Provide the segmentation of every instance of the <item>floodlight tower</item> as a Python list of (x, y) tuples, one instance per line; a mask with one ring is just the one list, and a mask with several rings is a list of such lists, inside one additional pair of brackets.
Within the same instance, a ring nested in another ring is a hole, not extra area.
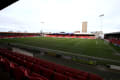
[(104, 14), (100, 14), (102, 15), (99, 15), (99, 17), (101, 20), (101, 30), (102, 32), (103, 22), (102, 17), (104, 17)]
[(103, 25), (103, 19), (102, 19), (104, 15), (105, 14), (100, 14), (102, 15), (99, 15), (100, 20), (101, 18), (101, 31), (99, 32), (99, 36), (103, 39), (104, 38), (103, 29), (102, 31)]
[(42, 23), (40, 32), (43, 36), (43, 26), (45, 22), (42, 21), (41, 23), (40, 21), (41, 25)]

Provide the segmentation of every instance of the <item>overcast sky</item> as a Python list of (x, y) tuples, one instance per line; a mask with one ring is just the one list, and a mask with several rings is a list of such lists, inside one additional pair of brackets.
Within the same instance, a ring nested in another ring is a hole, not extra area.
[[(120, 0), (19, 0), (19, 1), (4, 9), (0, 11), (0, 31), (10, 31), (8, 30), (16, 31), (20, 31), (25, 32), (23, 31), (34, 32), (40, 32), (41, 29), (46, 32), (62, 32), (60, 31), (68, 32), (81, 31), (83, 21), (87, 21), (88, 23), (88, 31), (100, 31), (102, 25), (102, 29), (105, 33), (107, 32), (111, 32), (120, 31)], [(103, 18), (98, 16), (102, 14), (104, 14)], [(43, 22), (45, 23), (42, 23)]]

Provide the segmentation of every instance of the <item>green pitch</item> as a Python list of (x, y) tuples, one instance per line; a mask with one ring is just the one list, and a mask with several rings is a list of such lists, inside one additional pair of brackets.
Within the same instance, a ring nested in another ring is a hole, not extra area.
[(115, 55), (115, 52), (119, 52), (120, 52), (120, 50), (116, 49), (113, 46), (112, 48), (113, 48), (117, 51), (115, 51), (110, 47), (112, 45), (110, 45), (105, 42), (103, 41), (105, 40), (101, 40), (93, 39), (95, 40), (90, 39), (86, 39), (72, 38), (59, 38), (43, 37), (32, 37), (30, 38), (21, 38), (5, 39), (1, 39), (0, 42), (6, 42), (19, 43), (33, 46), (37, 46), (38, 47), (51, 49), (64, 51), (73, 53), (74, 54), (86, 55), (91, 56), (101, 57), (115, 60), (120, 60), (120, 56)]

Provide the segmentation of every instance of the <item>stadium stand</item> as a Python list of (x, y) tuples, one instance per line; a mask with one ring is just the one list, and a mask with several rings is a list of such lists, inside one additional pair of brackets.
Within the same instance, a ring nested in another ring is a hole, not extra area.
[(109, 41), (111, 43), (117, 45), (115, 46), (120, 46), (120, 32), (117, 32), (113, 33), (109, 33), (105, 34), (105, 39)]
[(57, 37), (70, 38), (78, 38), (91, 39), (96, 39), (96, 38), (94, 34), (62, 34), (58, 33), (54, 33), (52, 34), (47, 34), (44, 36), (49, 37)]
[(57, 64), (43, 60), (42, 60), (38, 58), (33, 57), (18, 53), (10, 51), (10, 50), (4, 48), (0, 48), (0, 67), (1, 65), (3, 69), (9, 73), (10, 73), (11, 77), (15, 79), (16, 80), (103, 80), (102, 78), (95, 74), (90, 73), (79, 70), (78, 70), (71, 68), (67, 67)]
[[(0, 32), (0, 38), (16, 38), (29, 37), (34, 37), (41, 36), (41, 34), (39, 33), (22, 33), (8, 32)], [(55, 33), (57, 34), (45, 34), (45, 37), (57, 37), (62, 38), (60, 37), (67, 38), (78, 38), (91, 39), (96, 39), (95, 35), (91, 34), (61, 34)]]
[(41, 36), (41, 34), (39, 33), (21, 33), (9, 32), (0, 32), (0, 38), (17, 38), (28, 37), (32, 37)]

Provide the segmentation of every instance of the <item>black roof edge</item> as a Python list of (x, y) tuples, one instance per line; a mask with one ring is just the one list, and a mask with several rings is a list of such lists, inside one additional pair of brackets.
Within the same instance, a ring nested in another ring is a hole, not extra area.
[(112, 34), (110, 35), (115, 34), (120, 34), (120, 32), (113, 32), (111, 33), (105, 33), (105, 35), (109, 35)]
[(5, 8), (18, 1), (20, 0), (0, 0), (0, 10), (4, 9)]

